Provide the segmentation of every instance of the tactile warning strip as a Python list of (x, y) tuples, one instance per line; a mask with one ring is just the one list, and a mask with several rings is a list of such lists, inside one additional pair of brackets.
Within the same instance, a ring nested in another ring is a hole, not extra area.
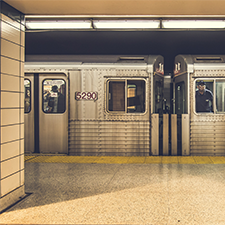
[(225, 157), (223, 156), (220, 157), (216, 156), (145, 156), (147, 157), (139, 156), (130, 156), (132, 157), (122, 156), (78, 156), (56, 155), (25, 155), (25, 162), (30, 163), (81, 163), (112, 164), (225, 164)]

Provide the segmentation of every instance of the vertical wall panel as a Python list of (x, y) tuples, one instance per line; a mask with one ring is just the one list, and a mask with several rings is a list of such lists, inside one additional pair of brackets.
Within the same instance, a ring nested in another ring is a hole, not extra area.
[(23, 75), (24, 67), (24, 41), (25, 37), (23, 21), (23, 15), (4, 2), (0, 1), (1, 7), (1, 17), (0, 50), (1, 56), (0, 60), (1, 82), (0, 88), (1, 93), (0, 100), (1, 98), (0, 110), (1, 132), (0, 139), (1, 143), (0, 154), (0, 211), (17, 201), (24, 193), (24, 117), (24, 88), (23, 83), (24, 73)]

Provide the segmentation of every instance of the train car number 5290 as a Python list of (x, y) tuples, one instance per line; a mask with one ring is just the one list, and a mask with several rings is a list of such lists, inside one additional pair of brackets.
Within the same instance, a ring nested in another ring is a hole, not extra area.
[(78, 100), (89, 100), (96, 101), (98, 97), (98, 96), (97, 92), (75, 92), (75, 99)]

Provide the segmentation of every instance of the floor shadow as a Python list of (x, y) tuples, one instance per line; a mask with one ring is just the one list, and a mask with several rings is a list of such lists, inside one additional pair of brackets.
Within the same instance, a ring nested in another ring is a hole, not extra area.
[(74, 164), (52, 163), (25, 163), (25, 189), (26, 193), (32, 193), (21, 201), (6, 210), (7, 212), (61, 202), (69, 201), (82, 198), (93, 196), (130, 189), (136, 188), (140, 189), (149, 184), (149, 192), (168, 192), (172, 188), (168, 182), (175, 182), (179, 185), (178, 190), (181, 190), (185, 177), (197, 177), (205, 180), (209, 179), (208, 186), (215, 179), (219, 181), (222, 180), (225, 169), (225, 165), (216, 165), (170, 164)]

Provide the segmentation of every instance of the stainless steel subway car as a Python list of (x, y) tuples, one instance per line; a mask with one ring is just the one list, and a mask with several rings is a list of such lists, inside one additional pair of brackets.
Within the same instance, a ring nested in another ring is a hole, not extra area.
[(114, 55), (108, 56), (99, 56), (27, 56), (25, 67), (25, 78), (24, 82), (25, 100), (24, 104), (25, 116), (25, 152), (28, 153), (38, 152), (43, 153), (61, 153), (73, 155), (147, 155), (158, 154), (158, 150), (152, 151), (151, 142), (151, 134), (155, 132), (154, 124), (151, 123), (151, 115), (159, 113), (162, 108), (163, 97), (162, 93), (163, 89), (163, 79), (164, 75), (163, 66), (163, 56), (118, 56)]
[[(180, 139), (180, 146), (182, 150), (182, 155), (225, 155), (225, 56), (203, 56), (179, 55), (175, 59), (175, 67), (173, 81), (174, 89), (173, 110), (175, 118), (175, 125), (176, 123), (176, 116), (181, 115), (186, 118), (186, 122), (181, 125), (185, 137), (184, 140)], [(176, 153), (177, 141), (175, 136), (171, 141), (172, 148), (171, 153), (174, 147)], [(176, 126), (171, 125), (171, 134), (177, 131), (172, 129)]]

